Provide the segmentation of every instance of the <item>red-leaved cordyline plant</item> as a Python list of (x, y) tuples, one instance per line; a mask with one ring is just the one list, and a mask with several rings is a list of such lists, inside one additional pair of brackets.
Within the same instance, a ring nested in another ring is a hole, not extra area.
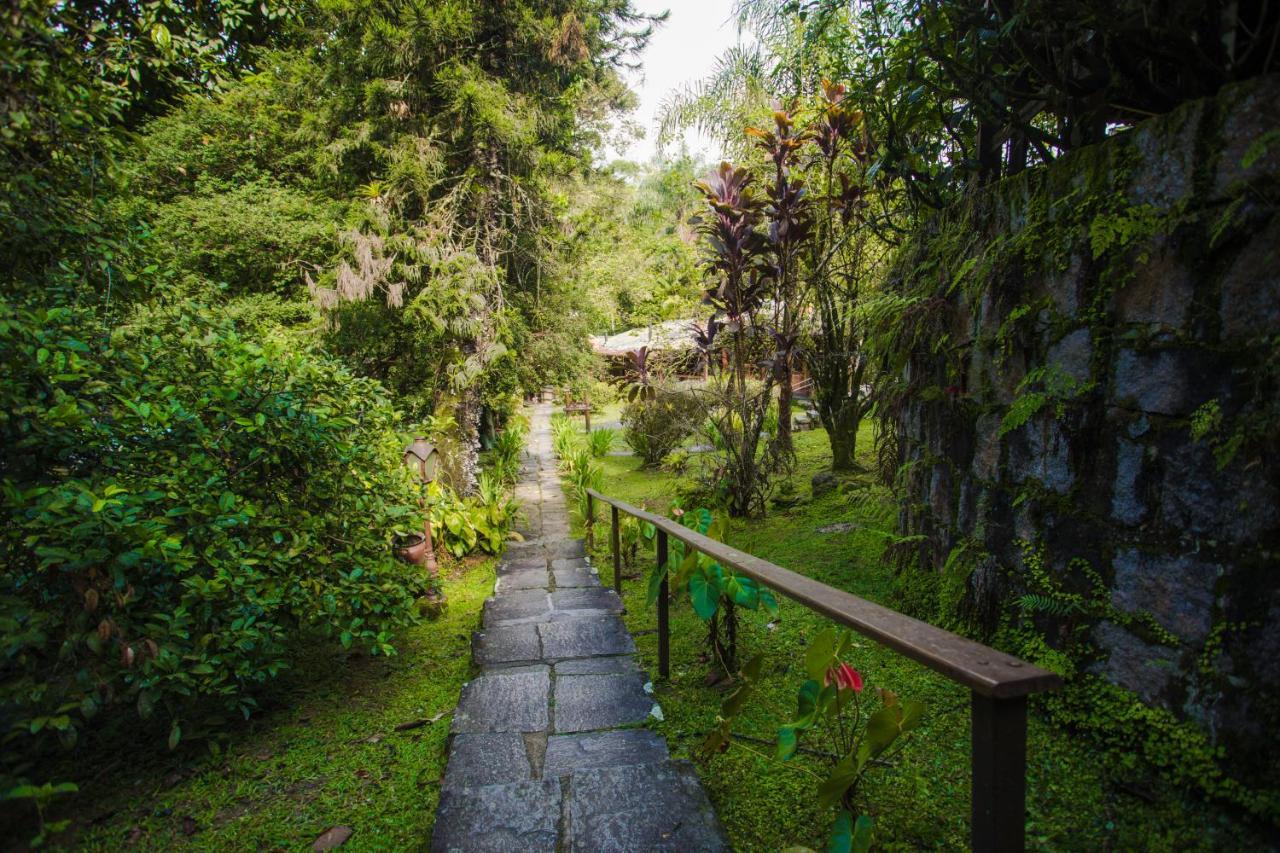
[(698, 355), (699, 367), (702, 371), (704, 380), (708, 378), (716, 335), (722, 325), (713, 314), (705, 323), (691, 322), (686, 326), (691, 333), (695, 348)]
[[(903, 736), (915, 729), (922, 719), (925, 705), (915, 700), (900, 701), (896, 693), (883, 688), (873, 691), (880, 707), (874, 708), (875, 699), (866, 696), (864, 677), (845, 659), (853, 647), (851, 632), (828, 628), (817, 635), (804, 656), (805, 680), (797, 694), (797, 711), (793, 718), (777, 729), (776, 760), (790, 761), (801, 751), (826, 764), (826, 774), (817, 789), (818, 804), (836, 809), (830, 849), (852, 849), (868, 849), (873, 823), (865, 815), (856, 818), (858, 787), (865, 773), (874, 766), (883, 765), (908, 742)], [(701, 747), (705, 755), (728, 750), (734, 740), (733, 721), (756, 690), (763, 673), (763, 657), (757, 654), (739, 671), (739, 686), (723, 701), (717, 725)], [(813, 748), (801, 746), (804, 741), (812, 742)]]
[(860, 219), (866, 204), (862, 178), (866, 164), (866, 146), (862, 113), (848, 105), (844, 87), (824, 80), (813, 132), (818, 155), (812, 169), (820, 175), (823, 204), (815, 205), (819, 212), (805, 255), (809, 292), (817, 322), (808, 335), (806, 358), (812, 377), (816, 404), (832, 448), (834, 470), (853, 469), (858, 427), (870, 404), (864, 390), (868, 380), (869, 362), (861, 352), (864, 336), (860, 301), (863, 295), (869, 259), (874, 250), (874, 237)]
[(642, 346), (637, 350), (628, 353), (627, 373), (622, 382), (628, 401), (633, 402), (640, 400), (653, 400), (656, 395), (656, 388), (652, 380), (649, 365), (650, 349), (646, 346)]
[(746, 133), (754, 138), (773, 164), (772, 181), (765, 192), (770, 202), (765, 211), (772, 265), (775, 343), (772, 368), (779, 387), (779, 417), (776, 441), (782, 452), (792, 452), (791, 426), (792, 366), (799, 326), (799, 250), (809, 236), (812, 223), (809, 197), (803, 181), (794, 175), (801, 151), (812, 138), (812, 133), (796, 128), (796, 117), (776, 100), (773, 105), (774, 130), (770, 131), (747, 127)]
[(773, 388), (774, 372), (765, 371), (761, 390), (752, 392), (746, 380), (763, 332), (757, 316), (769, 294), (773, 272), (768, 244), (760, 228), (765, 203), (752, 192), (752, 179), (747, 170), (724, 163), (706, 180), (695, 183), (711, 209), (697, 222), (707, 250), (704, 260), (705, 274), (715, 282), (706, 292), (706, 300), (721, 317), (719, 331), (730, 336), (731, 371), (723, 395), (708, 407), (708, 416), (715, 425), (723, 445), (720, 467), (712, 476), (727, 494), (730, 514), (737, 516), (750, 515), (763, 508), (772, 471), (777, 467), (772, 446), (760, 454), (760, 439), (764, 430)]

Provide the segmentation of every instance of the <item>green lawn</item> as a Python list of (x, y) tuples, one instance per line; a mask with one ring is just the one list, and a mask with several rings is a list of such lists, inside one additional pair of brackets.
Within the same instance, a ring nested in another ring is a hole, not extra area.
[[(128, 844), (139, 849), (304, 850), (326, 829), (342, 824), (355, 830), (344, 850), (417, 850), (429, 839), (446, 759), (445, 746), (452, 713), (463, 682), (472, 675), (469, 639), (494, 581), (494, 561), (486, 558), (457, 571), (443, 582), (449, 606), (441, 617), (415, 627), (397, 643), (399, 654), (390, 658), (348, 654), (331, 647), (315, 648), (261, 700), (267, 709), (233, 733), (224, 753), (216, 758), (200, 745), (167, 753), (162, 732), (150, 740), (117, 738), (79, 752), (77, 765), (97, 768), (90, 781), (54, 815), (75, 818), (72, 828), (59, 839), (60, 845), (112, 851)], [(401, 731), (395, 727), (418, 723)]]
[[(823, 849), (831, 815), (816, 808), (814, 793), (822, 763), (804, 754), (783, 765), (773, 759), (771, 743), (778, 724), (794, 713), (795, 692), (802, 681), (802, 656), (809, 640), (829, 622), (786, 600), (776, 620), (763, 613), (742, 613), (739, 643), (743, 659), (758, 651), (766, 653), (766, 679), (734, 728), (741, 737), (728, 752), (706, 761), (696, 757), (697, 747), (714, 724), (723, 688), (707, 687), (706, 631), (681, 591), (672, 607), (672, 670), (670, 683), (657, 685), (666, 720), (657, 726), (678, 756), (696, 758), (701, 777), (737, 850), (779, 850), (795, 844)], [(1239, 849), (1259, 842), (1218, 810), (1165, 792), (1151, 800), (1109, 784), (1109, 768), (1094, 751), (1032, 713), (1029, 738), (1028, 843), (1037, 849)], [(969, 712), (967, 691), (868, 640), (858, 640), (856, 665), (870, 686), (880, 686), (927, 703), (926, 719), (905, 751), (888, 767), (868, 778), (864, 809), (876, 819), (875, 840), (882, 849), (961, 848), (967, 846), (969, 802)], [(891, 605), (892, 567), (880, 558), (894, 518), (890, 495), (863, 476), (845, 481), (841, 490), (790, 510), (772, 510), (766, 519), (732, 523), (729, 538), (733, 545), (852, 593)], [(675, 476), (642, 468), (635, 457), (604, 458), (606, 493), (664, 514), (678, 489)], [(637, 576), (654, 557), (641, 553), (642, 565), (624, 585), (626, 616), (646, 668), (656, 676), (656, 615), (645, 603), (645, 582)], [(825, 432), (819, 430), (796, 434), (798, 465), (793, 480), (798, 493), (808, 494), (810, 476), (830, 463)], [(606, 525), (599, 526), (595, 558), (605, 578), (612, 578)], [(842, 522), (853, 526), (845, 532), (821, 533), (819, 528)], [(871, 448), (871, 434), (865, 430), (859, 445), (864, 458)]]

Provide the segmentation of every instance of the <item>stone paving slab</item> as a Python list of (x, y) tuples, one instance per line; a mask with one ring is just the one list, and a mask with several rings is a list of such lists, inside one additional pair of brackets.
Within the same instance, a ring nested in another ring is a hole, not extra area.
[(570, 781), (569, 818), (571, 837), (568, 849), (585, 853), (601, 853), (617, 851), (720, 851), (729, 849), (713, 810), (691, 766), (684, 762), (669, 762), (661, 764), (633, 765), (587, 770), (573, 774)]
[[(531, 769), (523, 735), (519, 733), (464, 733), (453, 736), (444, 784), (448, 788), (472, 787), (530, 781)], [(558, 747), (557, 755), (565, 751), (565, 747)]]
[(556, 853), (558, 841), (558, 831), (561, 815), (561, 784), (557, 779), (457, 789), (446, 788), (442, 793), (437, 810), (431, 850), (440, 853), (465, 852), (470, 853)]
[(492, 671), (475, 679), (464, 686), (452, 724), (453, 733), (531, 732), (548, 729), (551, 691), (550, 672), (548, 666), (533, 667)]
[(655, 733), (644, 729), (553, 735), (548, 739), (543, 771), (544, 778), (554, 778), (589, 769), (627, 765), (660, 763), (669, 760), (669, 753), (664, 739)]
[(542, 543), (538, 541), (526, 541), (508, 545), (506, 551), (506, 560), (513, 562), (534, 559), (540, 559), (545, 561), (549, 557)]
[(499, 625), (473, 634), (472, 651), (475, 662), (482, 666), (538, 661), (542, 658), (541, 647), (536, 625), (531, 624), (523, 625)]
[(484, 603), (483, 624), (487, 630), (501, 623), (521, 622), (550, 619), (552, 611), (552, 607), (549, 593), (543, 591), (532, 590), (512, 593), (489, 599)]
[(513, 590), (532, 589), (548, 589), (551, 585), (551, 574), (546, 568), (540, 568), (502, 574), (497, 578), (496, 591), (500, 593)]
[(570, 538), (569, 521), (552, 455), (547, 405), (536, 410), (527, 459), (516, 492), (523, 509), (520, 527), (527, 541), (512, 543), (499, 566), (494, 595), (484, 604), (481, 630), (473, 634), (473, 659), (483, 672), (464, 686), (451, 726), (450, 755), (443, 782), (431, 848), (437, 851), (557, 851), (722, 850), (727, 844), (690, 767), (671, 761), (664, 739), (642, 727), (657, 707), (635, 656), (635, 644), (618, 615), (623, 609), (621, 598), (604, 587), (586, 558), (582, 541)]
[(599, 577), (595, 571), (586, 567), (568, 568), (556, 569), (552, 571), (555, 582), (555, 587), (559, 589), (575, 587), (597, 587), (601, 584)]
[(546, 571), (548, 565), (548, 561), (545, 556), (533, 556), (529, 557), (511, 560), (503, 560), (496, 569), (499, 577), (510, 574), (539, 569)]
[(554, 730), (558, 733), (569, 733), (601, 730), (621, 726), (642, 724), (649, 718), (655, 706), (653, 698), (644, 688), (644, 682), (638, 674), (615, 673), (565, 676), (556, 677), (555, 684)]
[(635, 652), (634, 642), (619, 618), (615, 616), (587, 618), (537, 625), (545, 659), (559, 659), (589, 657), (605, 655), (631, 654)]
[(552, 559), (559, 558), (581, 558), (586, 556), (584, 543), (580, 540), (572, 539), (562, 539), (546, 544), (545, 549)]
[(611, 590), (607, 590), (597, 586), (592, 588), (571, 588), (552, 592), (550, 598), (553, 608), (558, 611), (577, 610), (599, 611), (605, 613), (620, 613), (624, 608), (619, 596)]
[(613, 673), (640, 673), (640, 668), (634, 657), (627, 655), (610, 656), (565, 660), (554, 664), (554, 672), (556, 676)]

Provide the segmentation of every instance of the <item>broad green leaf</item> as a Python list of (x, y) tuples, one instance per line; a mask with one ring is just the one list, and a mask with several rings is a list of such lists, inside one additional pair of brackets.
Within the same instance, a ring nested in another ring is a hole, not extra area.
[(777, 734), (777, 756), (779, 760), (786, 761), (793, 757), (798, 749), (799, 735), (795, 726), (787, 725), (779, 728)]
[(760, 602), (760, 589), (757, 583), (751, 577), (731, 575), (728, 577), (733, 580), (732, 587), (726, 586), (726, 594), (737, 604), (747, 609), (753, 610), (758, 609)]
[(813, 725), (817, 712), (817, 703), (821, 688), (817, 681), (809, 680), (802, 685), (797, 694), (797, 713), (791, 724), (802, 729)]
[(661, 593), (662, 580), (666, 577), (666, 564), (661, 565), (656, 565), (649, 571), (646, 600), (649, 607), (656, 604)]
[(760, 605), (771, 615), (777, 615), (779, 608), (778, 603), (772, 591), (766, 587), (760, 587), (758, 595)]
[(710, 620), (718, 610), (721, 591), (718, 580), (714, 574), (701, 567), (690, 577), (688, 586), (692, 604), (696, 614), (704, 621)]
[(721, 710), (721, 716), (728, 718), (735, 717), (741, 710), (746, 701), (754, 692), (754, 688), (749, 682), (740, 685), (733, 691), (728, 696), (722, 703)]
[(845, 793), (856, 781), (860, 772), (852, 756), (847, 756), (837, 763), (827, 778), (818, 787), (818, 800), (820, 805), (826, 807), (836, 806), (840, 803)]
[(806, 652), (805, 659), (806, 674), (814, 681), (822, 681), (834, 661), (837, 639), (837, 634), (835, 628), (827, 628), (817, 635)]
[(903, 705), (894, 705), (879, 709), (868, 719), (865, 736), (870, 749), (871, 757), (877, 756), (893, 743), (904, 730), (903, 726), (904, 716)]
[(853, 819), (850, 812), (842, 809), (837, 816), (832, 826), (827, 845), (827, 853), (851, 853), (853, 841)]

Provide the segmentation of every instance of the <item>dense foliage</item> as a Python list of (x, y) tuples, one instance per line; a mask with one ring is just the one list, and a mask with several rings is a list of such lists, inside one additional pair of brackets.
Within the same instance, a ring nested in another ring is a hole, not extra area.
[[(429, 512), (442, 556), (501, 551), (515, 512), (510, 496), (522, 434), (497, 439), (522, 391), (556, 380), (562, 353), (581, 352), (581, 331), (561, 310), (572, 283), (555, 273), (561, 206), (551, 187), (590, 169), (590, 149), (613, 111), (630, 102), (617, 71), (645, 40), (653, 19), (632, 13), (628, 1), (494, 4), (453, 0), (396, 7), (361, 2), (58, 4), (23, 1), (0, 22), (0, 352), (0, 491), (3, 495), (0, 688), (1, 788), (42, 801), (70, 789), (44, 790), (39, 755), (51, 735), (72, 746), (90, 719), (152, 718), (161, 722), (171, 747), (253, 710), (257, 689), (287, 666), (299, 644), (321, 639), (379, 654), (393, 654), (396, 631), (415, 619), (434, 579), (392, 558), (393, 537), (418, 531)], [(402, 469), (403, 444), (425, 434), (445, 452), (444, 476), (423, 494)], [(488, 473), (477, 462), (481, 435), (501, 446)]]
[(184, 716), (201, 708), (249, 713), (252, 688), (285, 666), (291, 641), (310, 631), (389, 654), (393, 630), (408, 621), (429, 580), (395, 563), (386, 544), (389, 531), (410, 523), (412, 490), (400, 467), (394, 412), (381, 389), (320, 354), (294, 350), (281, 338), (238, 327), (204, 308), (155, 309), (110, 332), (108, 340), (90, 314), (62, 308), (26, 312), (5, 306), (0, 331), (6, 378), (3, 387), (4, 539), (0, 619), (6, 639), (0, 702), (10, 739), (53, 730), (67, 743), (103, 707), (130, 703), (144, 718), (158, 712), (172, 724), (171, 744), (178, 741)]

